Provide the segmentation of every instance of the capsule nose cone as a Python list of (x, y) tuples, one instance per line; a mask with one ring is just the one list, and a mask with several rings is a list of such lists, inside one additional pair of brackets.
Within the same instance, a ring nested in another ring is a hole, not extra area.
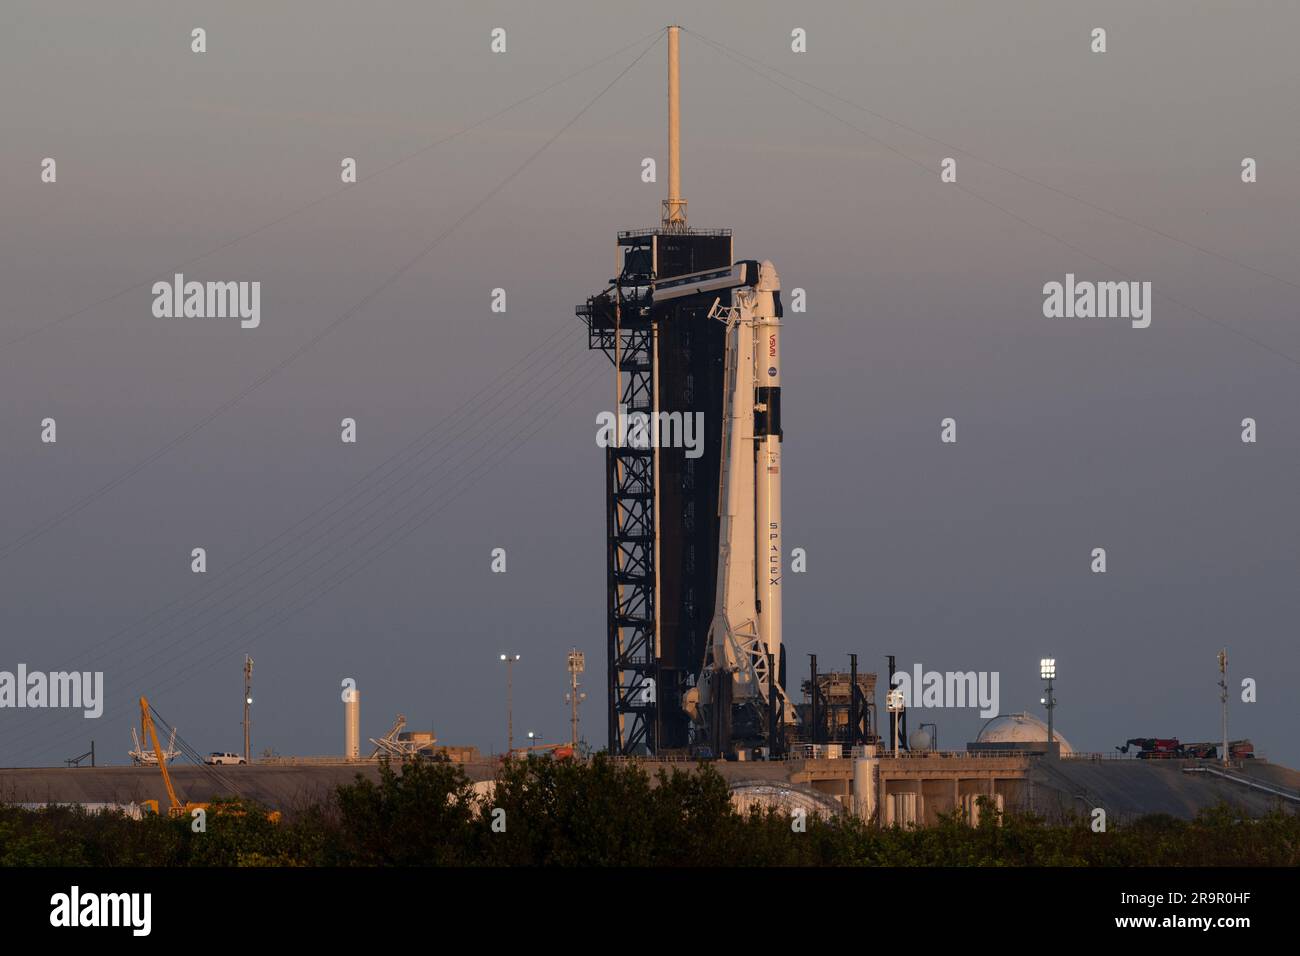
[(757, 289), (760, 291), (778, 291), (780, 288), (780, 281), (774, 264), (769, 260), (763, 260), (760, 265)]

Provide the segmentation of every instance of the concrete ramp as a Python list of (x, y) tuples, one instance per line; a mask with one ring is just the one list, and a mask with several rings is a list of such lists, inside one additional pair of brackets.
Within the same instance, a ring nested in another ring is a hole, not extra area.
[[(1294, 810), (1300, 809), (1300, 795), (1288, 786), (1295, 772), (1246, 761), (1246, 769), (1229, 771), (1228, 777), (1199, 771), (1208, 768), (1219, 769), (1212, 762), (1175, 760), (1036, 760), (1029, 773), (1029, 793), (1027, 801), (1033, 811), (1054, 820), (1071, 814), (1086, 815), (1095, 807), (1105, 808), (1109, 821), (1122, 821), (1149, 814), (1164, 814), (1189, 820), (1202, 810), (1225, 803), (1252, 816), (1261, 816), (1280, 806)], [(1247, 785), (1253, 780), (1280, 792), (1272, 793)]]
[[(182, 801), (208, 802), (218, 797), (241, 796), (279, 810), (291, 810), (325, 800), (337, 786), (353, 782), (358, 774), (377, 782), (380, 770), (376, 762), (337, 763), (299, 764), (272, 763), (206, 768), (189, 765), (173, 765), (168, 768), (178, 795)], [(157, 767), (111, 767), (0, 769), (0, 803), (132, 803), (154, 798), (166, 807), (167, 795)], [(472, 780), (488, 779), (496, 771), (495, 763), (461, 765)]]

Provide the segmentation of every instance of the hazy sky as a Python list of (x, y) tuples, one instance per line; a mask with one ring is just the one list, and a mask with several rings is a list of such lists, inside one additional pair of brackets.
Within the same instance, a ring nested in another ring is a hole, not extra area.
[[(565, 650), (587, 651), (586, 736), (604, 742), (604, 509), (596, 414), (613, 404), (609, 363), (588, 351), (573, 307), (613, 275), (615, 231), (655, 223), (665, 186), (640, 182), (642, 157), (665, 158), (663, 40), (529, 164), (649, 42), (639, 44), (450, 142), (436, 143), (677, 19), (685, 28), (684, 184), (692, 225), (734, 228), (737, 257), (773, 259), (786, 286), (807, 289), (808, 312), (786, 314), (784, 388), (786, 546), (807, 549), (808, 573), (787, 576), (785, 632), (793, 677), (815, 651), (823, 668), (861, 664), (1000, 671), (1002, 711), (1039, 710), (1038, 657), (1059, 659), (1057, 725), (1078, 749), (1106, 751), (1136, 735), (1213, 739), (1220, 728), (1215, 651), (1227, 644), (1232, 682), (1256, 678), (1259, 703), (1233, 705), (1230, 731), (1278, 762), (1299, 766), (1300, 372), (1300, 86), (1293, 49), (1300, 13), (1293, 3), (660, 3), (8, 3), (0, 13), (0, 595), (0, 668), (106, 670), (108, 710), (97, 722), (58, 711), (0, 711), (0, 764), (56, 763), (96, 743), (101, 762), (124, 762), (141, 692), (201, 751), (240, 749), (241, 657), (256, 658), (253, 746), (290, 754), (342, 750), (341, 679), (361, 687), (363, 738), (383, 734), (398, 712), (450, 743), (505, 747), (505, 650), (524, 655), (515, 672), (515, 735), (566, 736)], [(150, 286), (178, 271), (190, 279), (262, 282), (261, 324), (153, 317)], [(1065, 277), (1152, 282), (1152, 324), (1044, 318), (1042, 285)], [(942, 747), (963, 747), (982, 723), (972, 709), (914, 715), (937, 722)], [(705, 45), (701, 35), (771, 65), (795, 96)], [(351, 156), (363, 181), (343, 187), (339, 161)], [(358, 420), (358, 444), (339, 441), (341, 418)], [(958, 443), (940, 444), (939, 421), (957, 419)], [(207, 548), (208, 574), (190, 573), (192, 548)], [(957, 184), (939, 182), (943, 157), (957, 157)], [(491, 28), (507, 29), (507, 53), (489, 52)], [(1257, 159), (1259, 182), (1241, 183), (1242, 157)], [(1240, 442), (1242, 418), (1258, 420), (1258, 443)], [(508, 573), (489, 573), (495, 547), (507, 548)], [(1106, 28), (1108, 52), (1090, 53), (1092, 28)], [(57, 444), (40, 443), (44, 417), (57, 419)], [(207, 53), (190, 52), (192, 28), (207, 29)], [(1089, 572), (1095, 547), (1107, 549), (1107, 574)], [(42, 158), (57, 160), (57, 183), (41, 183)], [(508, 312), (489, 310), (494, 287), (507, 289)], [(807, 30), (807, 53), (790, 52), (793, 28)]]

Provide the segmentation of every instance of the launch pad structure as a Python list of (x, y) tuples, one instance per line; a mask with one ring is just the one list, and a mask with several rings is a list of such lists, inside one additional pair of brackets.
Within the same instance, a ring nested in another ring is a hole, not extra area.
[[(679, 27), (668, 28), (669, 183), (659, 227), (619, 232), (616, 277), (575, 310), (588, 327), (588, 348), (603, 352), (615, 368), (615, 413), (651, 421), (655, 441), (617, 441), (606, 448), (608, 749), (614, 755), (726, 752), (742, 747), (776, 749), (795, 713), (785, 696), (780, 633), (780, 392), (776, 346), (780, 314), (779, 285), (770, 263), (736, 262), (731, 230), (688, 227), (680, 175)], [(698, 453), (659, 440), (661, 422), (689, 417), (703, 425)], [(771, 357), (754, 347), (756, 322), (770, 325)]]
[(684, 297), (654, 306), (654, 282), (711, 268), (731, 269), (732, 238), (729, 230), (653, 229), (618, 233), (621, 266), (611, 288), (590, 298), (577, 312), (588, 322), (589, 347), (604, 352), (616, 368), (616, 405), (628, 414), (703, 413), (702, 455), (689, 459), (684, 448), (613, 445), (605, 449), (606, 490), (609, 730), (609, 753), (624, 755), (689, 747), (690, 733), (683, 699), (702, 663), (715, 600), (725, 327), (707, 317), (716, 295)]

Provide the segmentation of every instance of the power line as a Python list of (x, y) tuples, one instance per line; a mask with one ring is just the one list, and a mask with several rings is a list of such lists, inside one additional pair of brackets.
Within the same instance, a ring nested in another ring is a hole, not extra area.
[[(305, 600), (284, 614), (277, 620), (273, 620), (263, 625), (263, 630), (275, 625), (331, 591), (353, 576), (379, 556), (390, 549), (438, 513), (445, 504), (473, 486), (472, 482), (483, 472), (470, 475), (469, 482), (454, 490), (452, 494), (440, 502), (436, 500), (429, 506), (425, 507), (416, 522), (407, 521), (395, 538), (390, 534), (386, 543), (382, 538), (363, 553), (361, 562), (354, 561), (350, 567), (345, 565), (341, 570), (342, 574), (326, 584), (319, 594), (309, 594)], [(570, 127), (638, 62), (648, 53), (654, 43), (640, 54), (584, 107), (581, 111), (513, 173), (511, 178), (516, 175)], [(529, 428), (553, 410), (534, 401), (533, 407), (541, 409), (522, 427)], [(592, 372), (578, 380), (578, 388), (584, 387), (595, 376)], [(317, 573), (336, 561), (335, 557), (310, 573)], [(498, 461), (512, 453), (514, 449), (507, 447), (505, 456), (498, 456)], [(486, 464), (489, 469), (498, 462), (490, 461)], [(259, 610), (270, 602), (265, 602), (254, 610)], [(156, 667), (149, 674), (156, 673), (160, 668)], [(576, 389), (570, 389), (568, 396), (572, 395)], [(521, 433), (517, 429), (514, 438)], [(175, 658), (165, 663), (174, 663)], [(368, 531), (360, 540), (369, 535)]]
[(570, 128), (654, 47), (653, 41), (554, 134), (509, 174), (458, 218), (349, 309), (256, 380), (153, 453), (77, 502), (21, 535), (0, 549), (0, 561), (5, 560), (18, 550), (38, 539), (110, 492), (177, 447), (244, 399), (317, 345), (363, 309), (436, 248), (460, 226), (513, 181)]
[(178, 744), (182, 754), (208, 773), (210, 777), (229, 789), (234, 794), (242, 796), (241, 788), (222, 772), (216, 770), (215, 766), (207, 763), (200, 752), (186, 741), (175, 727), (169, 724), (157, 709), (151, 702), (149, 708), (153, 715), (156, 723), (172, 731), (173, 735), (172, 739)]
[[(322, 529), (352, 501), (364, 493), (368, 499), (361, 512), (342, 518), (344, 525), (351, 523), (354, 528), (364, 523), (374, 504), (382, 506), (397, 495), (392, 494), (393, 486), (384, 489), (382, 482), (413, 466), (418, 469), (422, 460), (465, 433), (471, 425), (480, 425), (514, 392), (519, 398), (506, 413), (507, 420), (516, 420), (515, 409), (531, 407), (540, 395), (550, 394), (542, 388), (583, 353), (573, 348), (567, 339), (560, 339), (560, 346), (549, 359), (541, 358), (535, 353), (528, 357), (540, 362), (543, 370), (561, 358), (565, 359), (548, 374), (527, 374), (517, 377), (509, 387), (497, 391), (496, 400), (491, 407), (480, 406), (458, 432), (437, 445), (430, 445), (427, 437), (438, 432), (438, 426), (425, 432), (424, 436), (410, 443), (332, 500), (319, 507), (268, 543), (239, 559), (220, 573), (216, 585), (203, 586), (117, 631), (106, 639), (78, 654), (75, 662), (77, 670), (93, 669), (93, 665), (107, 656), (126, 667), (125, 655), (150, 649), (171, 636), (166, 630), (153, 640), (145, 640), (149, 634), (190, 616), (194, 621), (215, 612), (228, 601), (240, 601), (240, 606), (248, 604), (247, 592), (239, 591), (241, 579), (253, 574), (273, 556)], [(263, 583), (258, 595), (320, 555), (309, 553), (303, 561), (292, 560), (276, 567), (272, 578), (257, 577), (253, 583)], [(16, 720), (0, 733), (0, 738), (24, 733), (38, 717), (33, 711), (25, 720)], [(312, 527), (305, 528), (272, 552), (266, 550), (336, 502), (335, 507)], [(454, 456), (443, 460), (438, 469), (423, 475), (417, 470), (406, 474), (405, 488), (409, 488), (414, 480), (430, 479), (445, 465), (458, 466)], [(379, 478), (380, 487), (374, 490), (365, 488), (367, 480), (384, 469), (385, 465), (406, 457), (385, 478)], [(138, 629), (152, 618), (187, 601), (191, 603), (159, 620), (124, 641), (118, 639)], [(332, 548), (346, 543), (346, 536), (340, 536), (336, 527), (328, 546)], [(190, 634), (197, 633), (209, 627), (229, 611), (221, 611), (218, 616)], [(577, 328), (576, 323), (564, 323), (559, 332)], [(264, 552), (263, 558), (251, 564), (247, 562)], [(229, 575), (238, 566), (245, 566), (237, 575)], [(215, 602), (206, 608), (201, 605), (211, 600)]]
[[(804, 96), (730, 53), (726, 48), (692, 31), (694, 35), (733, 61), (794, 97), (831, 117), (840, 123), (933, 176), (934, 171), (931, 166), (845, 119), (821, 104)], [(1133, 281), (1131, 273), (1036, 224), (1005, 207), (959, 183), (949, 183), (950, 187), (985, 204), (1043, 236), (1100, 265)], [(1184, 309), (1299, 367), (1300, 359), (1165, 292), (1163, 297)]]
[(848, 99), (825, 88), (775, 67), (756, 57), (728, 48), (718, 41), (709, 39), (698, 33), (690, 31), (696, 36), (723, 52), (763, 66), (772, 72), (792, 80), (846, 105), (955, 152), (961, 153), (985, 165), (1156, 235), (1239, 268), (1250, 271), (1296, 289), (1300, 289), (1300, 283), (1217, 252), (1077, 195), (1059, 187), (1049, 184), (982, 156), (966, 148), (955, 145)]
[[(229, 653), (238, 646), (248, 646), (318, 600), (325, 597), (408, 537), (438, 514), (494, 467), (512, 455), (530, 439), (529, 432), (537, 424), (551, 419), (556, 410), (602, 375), (601, 366), (593, 366), (558, 401), (550, 404), (535, 403), (535, 413), (513, 433), (514, 444), (504, 443), (500, 455), (476, 467), (475, 471), (463, 477), (459, 486), (450, 493), (424, 507), (414, 518), (408, 518), (399, 531), (370, 546), (360, 559), (334, 573), (334, 577), (307, 594), (296, 604), (251, 630), (237, 633), (219, 649), (173, 673), (154, 686), (154, 691), (179, 686), (195, 676), (211, 661)], [(177, 659), (173, 658), (142, 674), (132, 675), (143, 682)], [(40, 751), (43, 745), (34, 743), (16, 752), (15, 756), (22, 756)], [(81, 737), (78, 730), (49, 745), (56, 746)], [(110, 705), (105, 708), (105, 716), (116, 717), (123, 707)]]
[[(200, 254), (176, 263), (162, 271), (174, 273), (297, 216), (364, 183), (374, 180), (416, 158), (481, 127), (585, 73), (662, 32), (658, 30), (648, 34), (532, 93), (472, 124), (403, 156), (393, 162), (357, 179), (355, 183), (343, 185), (254, 228), (228, 239)], [(128, 293), (150, 284), (157, 277), (155, 273), (81, 308), (19, 334), (0, 343), (0, 350), (10, 347), (115, 300)]]
[[(435, 516), (452, 501), (471, 488), (498, 463), (508, 457), (531, 438), (536, 425), (544, 421), (561, 405), (582, 392), (603, 373), (597, 367), (571, 381), (571, 386), (550, 406), (542, 405), (505, 440), (505, 450), (475, 466), (473, 470), (457, 479), (455, 487), (424, 505), (414, 516), (398, 515), (394, 518), (395, 526), (385, 531), (372, 529), (364, 534), (356, 544), (373, 534), (379, 533), (379, 538), (357, 556), (349, 554), (335, 556), (314, 569), (292, 587), (306, 583), (311, 575), (319, 574), (342, 557), (349, 558), (339, 568), (329, 572), (330, 579), (316, 586), (317, 592), (309, 592), (300, 603), (280, 618), (265, 622), (250, 636), (242, 631), (220, 649), (190, 666), (197, 667), (229, 652), (244, 640), (252, 641), (266, 633), (271, 627), (312, 603), (370, 565), (378, 557), (386, 553)], [(178, 662), (184, 656), (183, 651), (161, 662), (151, 671), (144, 672), (146, 677), (170, 664)], [(257, 611), (273, 602), (274, 597), (258, 606)]]
[[(257, 549), (246, 554), (214, 575), (215, 581), (195, 588), (192, 592), (154, 611), (103, 640), (96, 647), (101, 649), (110, 647), (119, 636), (140, 626), (150, 619), (194, 597), (193, 610), (264, 565), (271, 558), (284, 551), (293, 543), (313, 535), (351, 502), (364, 494), (371, 503), (384, 500), (374, 496), (391, 494), (382, 485), (404, 469), (426, 458), (431, 448), (436, 453), (442, 445), (453, 441), (465, 432), (470, 425), (479, 423), (513, 393), (524, 393), (530, 402), (534, 388), (545, 376), (534, 374), (516, 377), (508, 387), (496, 390), (494, 404), (479, 403), (472, 418), (454, 413), (423, 433), (333, 498)], [(548, 359), (545, 351), (536, 351), (525, 358), (544, 368), (555, 365), (557, 359), (565, 358), (556, 371), (571, 363), (576, 354), (568, 340), (562, 338)], [(459, 417), (465, 420), (459, 431), (437, 444), (430, 439)], [(77, 663), (83, 669), (102, 658), (85, 658), (84, 651), (78, 655)], [(171, 615), (144, 629), (146, 634), (175, 619), (177, 615)], [(331, 507), (335, 505), (314, 527), (302, 528), (312, 519)], [(379, 488), (373, 490), (366, 485), (372, 480)], [(556, 331), (567, 331), (570, 327), (566, 324)], [(124, 648), (115, 648), (112, 653), (119, 654)], [(283, 540), (303, 528), (287, 542)], [(260, 554), (261, 560), (249, 563)], [(498, 383), (488, 383), (485, 390)], [(280, 541), (280, 547), (269, 550)]]

